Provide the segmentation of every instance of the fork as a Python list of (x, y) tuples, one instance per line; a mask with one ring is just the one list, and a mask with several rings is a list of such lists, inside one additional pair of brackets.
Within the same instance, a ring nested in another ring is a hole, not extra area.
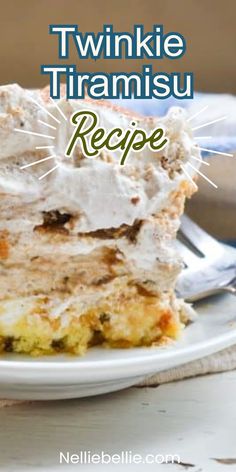
[(176, 291), (179, 296), (191, 302), (199, 300), (221, 292), (229, 292), (236, 295), (236, 249), (221, 243), (211, 236), (184, 214), (181, 219), (181, 226), (178, 234), (176, 243), (178, 251), (182, 257), (184, 265), (184, 269), (178, 279)]

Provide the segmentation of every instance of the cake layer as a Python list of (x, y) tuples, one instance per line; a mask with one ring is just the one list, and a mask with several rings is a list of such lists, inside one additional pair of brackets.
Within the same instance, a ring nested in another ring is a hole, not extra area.
[(156, 223), (155, 222), (143, 222), (136, 240), (132, 241), (125, 236), (115, 239), (105, 239), (92, 236), (68, 236), (63, 234), (33, 233), (33, 235), (22, 235), (19, 244), (14, 243), (15, 238), (10, 238), (3, 234), (0, 240), (0, 255), (1, 267), (0, 271), (1, 299), (16, 293), (20, 296), (25, 295), (56, 292), (79, 294), (88, 289), (100, 289), (102, 294), (103, 287), (116, 278), (127, 276), (134, 282), (151, 284), (153, 292), (159, 292), (173, 288), (176, 277), (181, 267), (181, 263), (169, 240), (159, 240), (155, 234)]
[(34, 355), (48, 354), (58, 352), (67, 352), (77, 354), (83, 354), (90, 347), (97, 344), (101, 344), (111, 347), (121, 347), (148, 346), (155, 343), (166, 342), (171, 338), (176, 339), (180, 333), (187, 316), (193, 316), (192, 310), (181, 302), (176, 300), (172, 292), (164, 293), (159, 297), (146, 293), (140, 289), (123, 283), (115, 285), (109, 294), (104, 293), (102, 298), (96, 300), (96, 294), (91, 295), (89, 302), (84, 300), (82, 296), (65, 298), (39, 296), (35, 297), (16, 298), (0, 302), (0, 351), (27, 353)]
[(44, 214), (40, 225), (36, 224), (32, 231), (20, 231), (20, 224), (17, 232), (12, 232), (8, 229), (2, 230), (0, 234), (0, 257), (1, 265), (0, 276), (1, 292), (0, 299), (15, 293), (26, 296), (43, 293), (48, 294), (53, 291), (79, 294), (89, 287), (103, 290), (103, 286), (108, 284), (117, 277), (127, 276), (136, 283), (148, 285), (154, 294), (173, 289), (176, 277), (181, 268), (181, 262), (172, 244), (179, 224), (179, 216), (183, 209), (183, 204), (188, 187), (181, 183), (181, 190), (171, 195), (169, 208), (152, 217), (145, 220), (137, 220), (133, 226), (123, 225), (119, 228), (110, 228), (87, 233), (75, 233), (73, 222), (68, 214), (61, 214), (57, 211)]
[[(194, 157), (199, 158), (199, 151), (193, 143), (191, 130), (181, 109), (173, 107), (164, 118), (136, 117), (104, 101), (60, 99), (56, 104), (50, 99), (48, 91), (26, 91), (15, 85), (0, 87), (0, 334), (0, 350), (29, 353), (34, 355), (61, 352), (82, 353), (93, 344), (104, 344), (111, 347), (128, 347), (160, 343), (169, 338), (176, 339), (191, 311), (187, 305), (176, 299), (174, 292), (175, 281), (181, 268), (181, 261), (173, 246), (185, 200), (196, 189), (193, 183), (183, 171), (183, 165)], [(120, 166), (120, 152), (102, 153), (95, 158), (85, 158), (78, 144), (71, 158), (64, 156), (73, 130), (70, 120), (72, 112), (90, 108), (98, 114), (100, 125), (108, 131), (117, 126), (127, 130), (132, 119), (147, 132), (162, 125), (168, 138), (168, 144), (162, 151), (154, 152), (147, 147), (140, 152), (131, 152), (124, 166)]]
[[(124, 224), (133, 225), (137, 219), (144, 219), (153, 214), (157, 214), (164, 208), (168, 207), (170, 195), (180, 187), (181, 183), (186, 182), (186, 177), (182, 170), (181, 165), (191, 159), (191, 155), (199, 156), (199, 151), (193, 144), (190, 128), (185, 118), (185, 112), (178, 108), (171, 109), (167, 116), (162, 118), (134, 118), (143, 129), (150, 130), (161, 125), (165, 128), (169, 143), (162, 151), (151, 152), (147, 146), (140, 152), (132, 152), (125, 166), (120, 166), (120, 153), (116, 151), (90, 159), (84, 158), (78, 145), (71, 159), (65, 157), (65, 150), (73, 130), (69, 119), (74, 110), (91, 109), (97, 112), (102, 126), (108, 130), (120, 125), (125, 129), (129, 127), (132, 116), (119, 109), (101, 101), (85, 100), (69, 100), (62, 99), (57, 103), (68, 121), (64, 120), (46, 93), (38, 91), (26, 91), (15, 85), (0, 88), (0, 139), (1, 143), (0, 156), (0, 188), (1, 202), (6, 194), (2, 220), (5, 220), (4, 213), (15, 213), (15, 225), (11, 223), (11, 231), (17, 230), (19, 226), (31, 228), (42, 213), (56, 210), (74, 216), (74, 232), (88, 232), (111, 227), (115, 228)], [(46, 157), (50, 154), (56, 157), (52, 159), (22, 170), (22, 166)], [(56, 165), (60, 166), (43, 180), (38, 179)], [(53, 135), (51, 139), (24, 133), (25, 131), (47, 135)], [(56, 126), (56, 130), (49, 130), (41, 121)], [(50, 145), (55, 147), (49, 151), (35, 148)], [(56, 124), (47, 112), (54, 115), (62, 124)], [(19, 128), (23, 133), (14, 131)], [(188, 182), (190, 189), (192, 184)], [(1, 220), (1, 228), (4, 226)]]

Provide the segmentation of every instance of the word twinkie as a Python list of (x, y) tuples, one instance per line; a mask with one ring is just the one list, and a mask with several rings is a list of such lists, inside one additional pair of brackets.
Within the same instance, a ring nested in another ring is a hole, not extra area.
[[(115, 98), (154, 98), (163, 99), (173, 96), (180, 99), (193, 99), (193, 73), (189, 72), (177, 73), (153, 72), (152, 65), (143, 64), (141, 72), (94, 73), (82, 72), (75, 64), (59, 63), (61, 64), (41, 65), (41, 72), (50, 76), (50, 94), (52, 98), (60, 98), (60, 83), (65, 81), (67, 88), (67, 98), (76, 99), (84, 98), (85, 94), (94, 99)], [(79, 60), (98, 60), (102, 57), (106, 59), (150, 59), (160, 61), (164, 58), (175, 60), (180, 58), (186, 53), (186, 42), (183, 36), (177, 32), (164, 33), (163, 25), (154, 25), (152, 32), (145, 32), (143, 25), (135, 25), (132, 32), (116, 32), (112, 25), (104, 25), (102, 32), (95, 33), (91, 32), (82, 33), (76, 25), (50, 25), (49, 32), (57, 37), (59, 57), (60, 61), (69, 60), (71, 48), (75, 48)]]

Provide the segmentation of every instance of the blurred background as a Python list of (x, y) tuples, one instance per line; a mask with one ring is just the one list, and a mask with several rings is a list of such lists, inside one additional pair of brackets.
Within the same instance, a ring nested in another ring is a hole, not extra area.
[[(236, 37), (235, 19), (236, 15), (236, 0), (99, 0), (91, 0), (87, 1), (77, 0), (17, 0), (1, 2), (0, 29), (0, 44), (1, 84), (15, 82), (26, 87), (38, 87), (46, 84), (47, 77), (40, 75), (40, 64), (57, 63), (57, 36), (48, 34), (48, 24), (53, 23), (71, 23), (78, 24), (81, 31), (92, 31), (97, 32), (102, 29), (103, 24), (114, 24), (114, 28), (119, 31), (132, 31), (132, 25), (136, 23), (144, 24), (146, 30), (151, 29), (154, 23), (164, 24), (165, 32), (172, 31), (177, 31), (184, 35), (187, 42), (187, 52), (181, 59), (174, 61), (166, 59), (162, 61), (148, 61), (153, 64), (154, 71), (161, 67), (161, 71), (193, 71), (195, 75), (195, 90), (213, 92), (227, 92), (236, 93), (236, 61), (235, 57)], [(83, 71), (140, 71), (143, 60), (115, 60), (83, 61), (79, 64), (74, 46), (71, 50), (70, 63), (74, 63)]]

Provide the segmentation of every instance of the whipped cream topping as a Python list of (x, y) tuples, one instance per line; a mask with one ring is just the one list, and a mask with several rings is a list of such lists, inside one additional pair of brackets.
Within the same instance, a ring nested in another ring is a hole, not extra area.
[[(77, 218), (73, 231), (88, 232), (103, 228), (118, 227), (123, 224), (132, 225), (136, 219), (144, 219), (164, 208), (168, 208), (171, 193), (179, 188), (182, 181), (186, 180), (186, 175), (179, 169), (170, 176), (162, 164), (162, 159), (167, 157), (169, 164), (184, 163), (191, 159), (191, 155), (201, 157), (198, 149), (194, 148), (191, 130), (186, 120), (185, 112), (179, 108), (172, 108), (164, 118), (135, 118), (139, 126), (148, 131), (163, 125), (169, 140), (168, 145), (161, 152), (153, 152), (147, 147), (139, 153), (131, 152), (125, 166), (119, 166), (120, 152), (116, 150), (109, 155), (103, 153), (98, 157), (91, 159), (83, 158), (78, 145), (73, 158), (65, 157), (65, 151), (73, 130), (69, 120), (72, 112), (87, 109), (95, 110), (99, 117), (99, 125), (108, 130), (117, 126), (127, 129), (133, 117), (114, 107), (110, 107), (100, 102), (85, 100), (59, 100), (55, 103), (50, 99), (45, 101), (40, 91), (28, 91), (14, 84), (0, 87), (0, 193), (4, 199), (9, 222), (2, 221), (0, 229), (8, 224), (11, 231), (21, 231), (42, 223), (42, 212), (55, 210), (72, 214)], [(46, 157), (50, 155), (56, 156), (51, 159), (23, 170), (22, 166)], [(52, 137), (46, 137), (17, 132), (15, 128)], [(38, 178), (57, 165), (57, 169), (41, 180)], [(12, 222), (9, 212), (14, 204), (15, 212)], [(41, 146), (55, 146), (51, 149), (35, 149)], [(194, 172), (189, 166), (188, 171), (191, 176)], [(197, 168), (197, 161), (192, 163)]]

